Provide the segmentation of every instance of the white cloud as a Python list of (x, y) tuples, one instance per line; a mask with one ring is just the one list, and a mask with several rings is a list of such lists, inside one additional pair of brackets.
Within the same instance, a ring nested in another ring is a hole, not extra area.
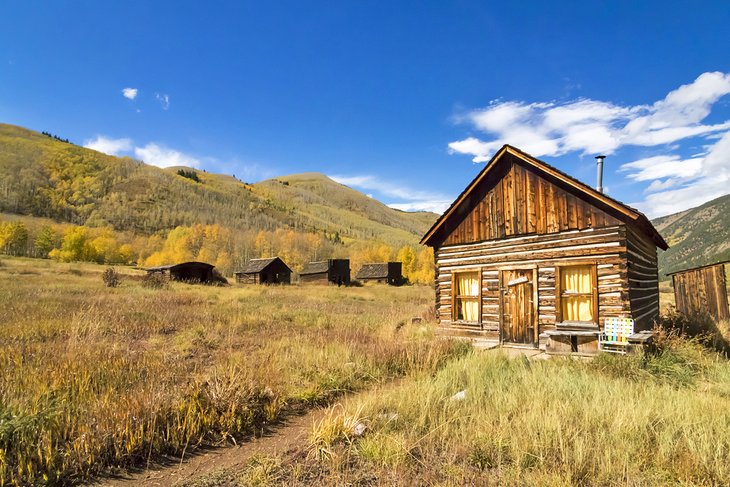
[(403, 211), (427, 211), (439, 214), (442, 214), (449, 206), (453, 202), (450, 200), (442, 200), (434, 199), (436, 200), (417, 201), (406, 203), (395, 203), (387, 204), (389, 207)]
[[(551, 102), (529, 103), (521, 101), (494, 101), (484, 108), (471, 111), (456, 120), (470, 124), (474, 129), (487, 135), (484, 139), (472, 136), (448, 144), (450, 152), (471, 155), (474, 162), (486, 162), (503, 144), (508, 143), (536, 156), (560, 156), (571, 152), (612, 154), (624, 146), (659, 147), (665, 154), (645, 158), (622, 165), (620, 169), (632, 181), (645, 184), (645, 200), (633, 204), (652, 217), (661, 216), (701, 204), (729, 192), (730, 183), (730, 120), (709, 124), (704, 122), (718, 101), (730, 93), (730, 73), (708, 72), (702, 74), (693, 81), (669, 92), (663, 99), (647, 105), (621, 105), (589, 99), (576, 100), (564, 103)], [(706, 145), (700, 153), (683, 157), (675, 153), (682, 150), (680, 142), (699, 137)]]
[(165, 147), (156, 143), (149, 143), (142, 147), (135, 147), (134, 152), (135, 156), (146, 163), (160, 167), (181, 166), (186, 166), (196, 168), (200, 168), (200, 161), (193, 157), (185, 154), (176, 150)]
[(646, 199), (632, 204), (641, 208), (651, 217), (666, 215), (699, 205), (718, 197), (727, 194), (730, 189), (730, 130), (709, 147), (706, 155), (683, 160), (675, 156), (662, 156), (645, 159), (623, 165), (620, 170), (631, 171), (629, 177), (639, 180), (653, 180), (646, 190)]
[(124, 138), (114, 139), (99, 135), (95, 139), (87, 140), (84, 145), (84, 147), (91, 149), (110, 155), (116, 156), (122, 153), (131, 151), (133, 146), (132, 140), (128, 138)]
[(575, 151), (590, 154), (601, 152), (611, 154), (621, 147), (629, 145), (650, 147), (672, 143), (689, 137), (708, 136), (730, 129), (730, 122), (708, 125), (701, 123), (709, 114), (714, 103), (730, 92), (730, 73), (711, 72), (702, 74), (693, 82), (668, 93), (665, 98), (650, 105), (623, 106), (601, 101), (584, 99), (563, 103), (550, 102), (530, 103), (519, 101), (495, 101), (485, 108), (474, 110), (457, 119), (471, 124), (474, 128), (492, 137), (486, 141), (472, 136), (449, 144), (450, 152), (472, 155), (474, 163), (488, 160), (495, 151), (505, 143), (512, 144), (536, 156), (558, 156)]
[(170, 106), (170, 99), (169, 95), (165, 94), (156, 93), (155, 96), (156, 98), (160, 103), (163, 109), (164, 110), (168, 110)]
[(619, 170), (624, 172), (630, 171), (628, 177), (637, 181), (645, 181), (656, 180), (664, 178), (673, 178), (678, 180), (685, 179), (689, 179), (699, 175), (702, 169), (703, 158), (695, 158), (683, 160), (677, 155), (661, 155), (643, 159), (622, 165)]
[(452, 199), (439, 194), (435, 194), (431, 192), (419, 191), (384, 181), (375, 176), (369, 175), (343, 176), (334, 175), (329, 177), (338, 183), (364, 190), (373, 190), (385, 196), (399, 200), (398, 202), (386, 203), (388, 206), (405, 211), (432, 211), (437, 213), (441, 213), (451, 204)]
[(124, 88), (122, 91), (123, 96), (128, 99), (133, 100), (135, 99), (138, 93), (138, 89), (136, 88)]

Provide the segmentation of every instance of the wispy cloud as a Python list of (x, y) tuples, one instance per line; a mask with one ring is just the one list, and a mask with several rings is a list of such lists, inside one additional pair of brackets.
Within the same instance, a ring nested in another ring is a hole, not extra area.
[[(624, 146), (656, 148), (664, 153), (623, 164), (620, 169), (631, 181), (645, 184), (645, 200), (633, 203), (652, 217), (672, 213), (700, 204), (727, 193), (730, 180), (730, 120), (714, 123), (704, 123), (715, 104), (724, 96), (730, 94), (730, 73), (706, 72), (693, 81), (670, 92), (662, 99), (647, 105), (621, 105), (603, 101), (583, 99), (563, 103), (553, 102), (495, 101), (485, 108), (470, 111), (455, 118), (457, 123), (465, 123), (488, 136), (483, 138), (472, 135), (449, 144), (450, 152), (471, 155), (474, 162), (486, 162), (505, 142), (514, 145), (535, 156), (560, 156), (574, 152), (583, 154), (614, 153)], [(682, 141), (699, 138), (705, 146), (702, 151), (689, 157), (679, 156)]]
[(128, 88), (130, 87), (122, 89), (122, 93), (124, 97), (130, 100), (134, 100), (137, 96), (138, 92), (138, 88)]
[(98, 151), (107, 154), (116, 156), (132, 150), (133, 146), (132, 140), (128, 138), (123, 138), (115, 139), (99, 135), (94, 139), (87, 140), (84, 145), (84, 147)]
[(339, 183), (362, 190), (374, 191), (386, 197), (398, 200), (386, 204), (391, 207), (405, 211), (432, 211), (437, 213), (441, 213), (448, 207), (452, 200), (446, 196), (429, 192), (414, 190), (405, 186), (391, 183), (372, 175), (359, 175), (351, 176), (331, 175), (330, 178)]
[(499, 147), (506, 143), (515, 145), (536, 156), (558, 156), (578, 151), (584, 154), (604, 153), (611, 154), (621, 147), (628, 145), (650, 147), (673, 143), (690, 137), (705, 136), (730, 129), (730, 121), (718, 124), (701, 123), (710, 113), (712, 106), (723, 96), (730, 93), (730, 74), (713, 72), (702, 74), (693, 82), (670, 92), (665, 98), (650, 105), (623, 106), (603, 101), (584, 99), (563, 103), (551, 102), (495, 101), (485, 108), (474, 110), (455, 118), (457, 122), (464, 122), (491, 136), (487, 141), (472, 136), (449, 144), (451, 152), (472, 155), (474, 163), (487, 161)]
[(730, 130), (707, 148), (707, 152), (700, 156), (684, 159), (674, 156), (649, 158), (625, 164), (621, 167), (621, 171), (627, 171), (629, 178), (646, 181), (651, 180), (651, 184), (645, 190), (645, 200), (631, 203), (644, 210), (650, 217), (666, 215), (699, 205), (730, 192)]
[(160, 103), (163, 109), (164, 110), (168, 110), (170, 106), (170, 99), (169, 95), (165, 94), (156, 93), (155, 96), (156, 98)]
[(200, 167), (200, 160), (194, 157), (156, 143), (149, 143), (142, 147), (135, 147), (134, 152), (135, 156), (146, 163), (160, 167), (185, 166), (196, 168)]

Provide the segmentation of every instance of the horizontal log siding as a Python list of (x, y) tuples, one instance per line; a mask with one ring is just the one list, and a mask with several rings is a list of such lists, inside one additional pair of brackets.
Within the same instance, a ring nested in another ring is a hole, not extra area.
[(651, 242), (640, 232), (628, 225), (627, 233), (628, 263), (629, 294), (632, 316), (635, 321), (635, 330), (650, 330), (659, 315), (659, 296), (657, 255), (656, 246)]
[(453, 273), (482, 268), (482, 326), (484, 330), (498, 335), (500, 325), (499, 308), (500, 295), (499, 284), (499, 269), (522, 266), (538, 268), (538, 323), (540, 333), (556, 327), (556, 265), (597, 263), (599, 318), (601, 324), (606, 317), (626, 316), (631, 312), (628, 287), (626, 229), (623, 224), (605, 228), (567, 231), (555, 234), (522, 236), (509, 239), (471, 244), (444, 246), (435, 252), (436, 267), (437, 303), (441, 325), (451, 325), (451, 286)]

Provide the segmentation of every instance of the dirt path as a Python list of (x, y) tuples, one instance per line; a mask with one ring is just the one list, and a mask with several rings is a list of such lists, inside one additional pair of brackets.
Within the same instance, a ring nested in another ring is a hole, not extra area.
[(126, 487), (137, 486), (170, 486), (174, 484), (182, 485), (198, 477), (215, 471), (243, 466), (253, 455), (272, 455), (284, 453), (304, 447), (313, 425), (320, 420), (326, 412), (328, 408), (319, 408), (298, 416), (293, 416), (283, 423), (274, 427), (262, 436), (242, 443), (237, 446), (232, 445), (199, 451), (183, 459), (171, 457), (163, 457), (146, 469), (127, 473), (113, 478), (98, 479), (90, 484), (97, 486)]
[[(283, 423), (273, 427), (262, 436), (234, 445), (199, 450), (187, 456), (183, 460), (170, 456), (159, 458), (147, 468), (143, 468), (113, 477), (97, 479), (89, 484), (95, 486), (124, 487), (140, 486), (147, 487), (181, 486), (215, 472), (242, 467), (255, 455), (270, 456), (296, 452), (306, 447), (307, 439), (312, 427), (323, 418), (329, 408), (324, 407), (311, 410), (301, 415), (288, 417)], [(377, 390), (393, 389), (403, 382), (397, 379), (384, 384), (377, 385), (370, 389), (344, 396), (339, 402), (356, 400), (358, 396)], [(506, 353), (511, 359), (526, 356), (531, 359), (540, 359), (543, 354), (539, 351), (523, 349), (502, 349), (495, 352)]]

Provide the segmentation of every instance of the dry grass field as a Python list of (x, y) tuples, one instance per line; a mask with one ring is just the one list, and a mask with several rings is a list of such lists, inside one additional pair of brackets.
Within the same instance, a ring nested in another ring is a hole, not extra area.
[(101, 277), (105, 267), (88, 264), (59, 264), (44, 260), (2, 258), (0, 266), (0, 483), (69, 484), (106, 472), (111, 468), (139, 465), (161, 453), (180, 455), (199, 446), (231, 443), (297, 409), (327, 403), (344, 392), (410, 373), (433, 373), (451, 357), (463, 355), (469, 348), (461, 344), (435, 340), (427, 326), (399, 325), (428, 311), (432, 301), (432, 290), (421, 287), (211, 287), (173, 283), (161, 290), (142, 287), (140, 271), (120, 270), (122, 281), (118, 288), (105, 287)]
[[(244, 466), (207, 473), (191, 482), (198, 486), (265, 485), (730, 485), (730, 367), (725, 359), (688, 340), (663, 335), (657, 355), (630, 357), (601, 356), (591, 362), (554, 359), (545, 361), (509, 360), (501, 351), (475, 352), (464, 344), (435, 339), (431, 325), (409, 325), (410, 318), (428, 313), (434, 297), (430, 288), (370, 286), (362, 288), (306, 287), (207, 287), (173, 283), (161, 289), (144, 288), (139, 270), (123, 269), (120, 287), (108, 288), (102, 282), (103, 267), (90, 264), (60, 264), (42, 260), (3, 258), (0, 264), (0, 484), (70, 484), (101, 477), (131, 465), (143, 466), (163, 453), (180, 457), (202, 446), (233, 444), (291, 413), (317, 405), (333, 405), (302, 446), (306, 454), (255, 456)], [(376, 393), (367, 393), (368, 386), (403, 376), (402, 381)], [(350, 400), (343, 392), (365, 390)]]

